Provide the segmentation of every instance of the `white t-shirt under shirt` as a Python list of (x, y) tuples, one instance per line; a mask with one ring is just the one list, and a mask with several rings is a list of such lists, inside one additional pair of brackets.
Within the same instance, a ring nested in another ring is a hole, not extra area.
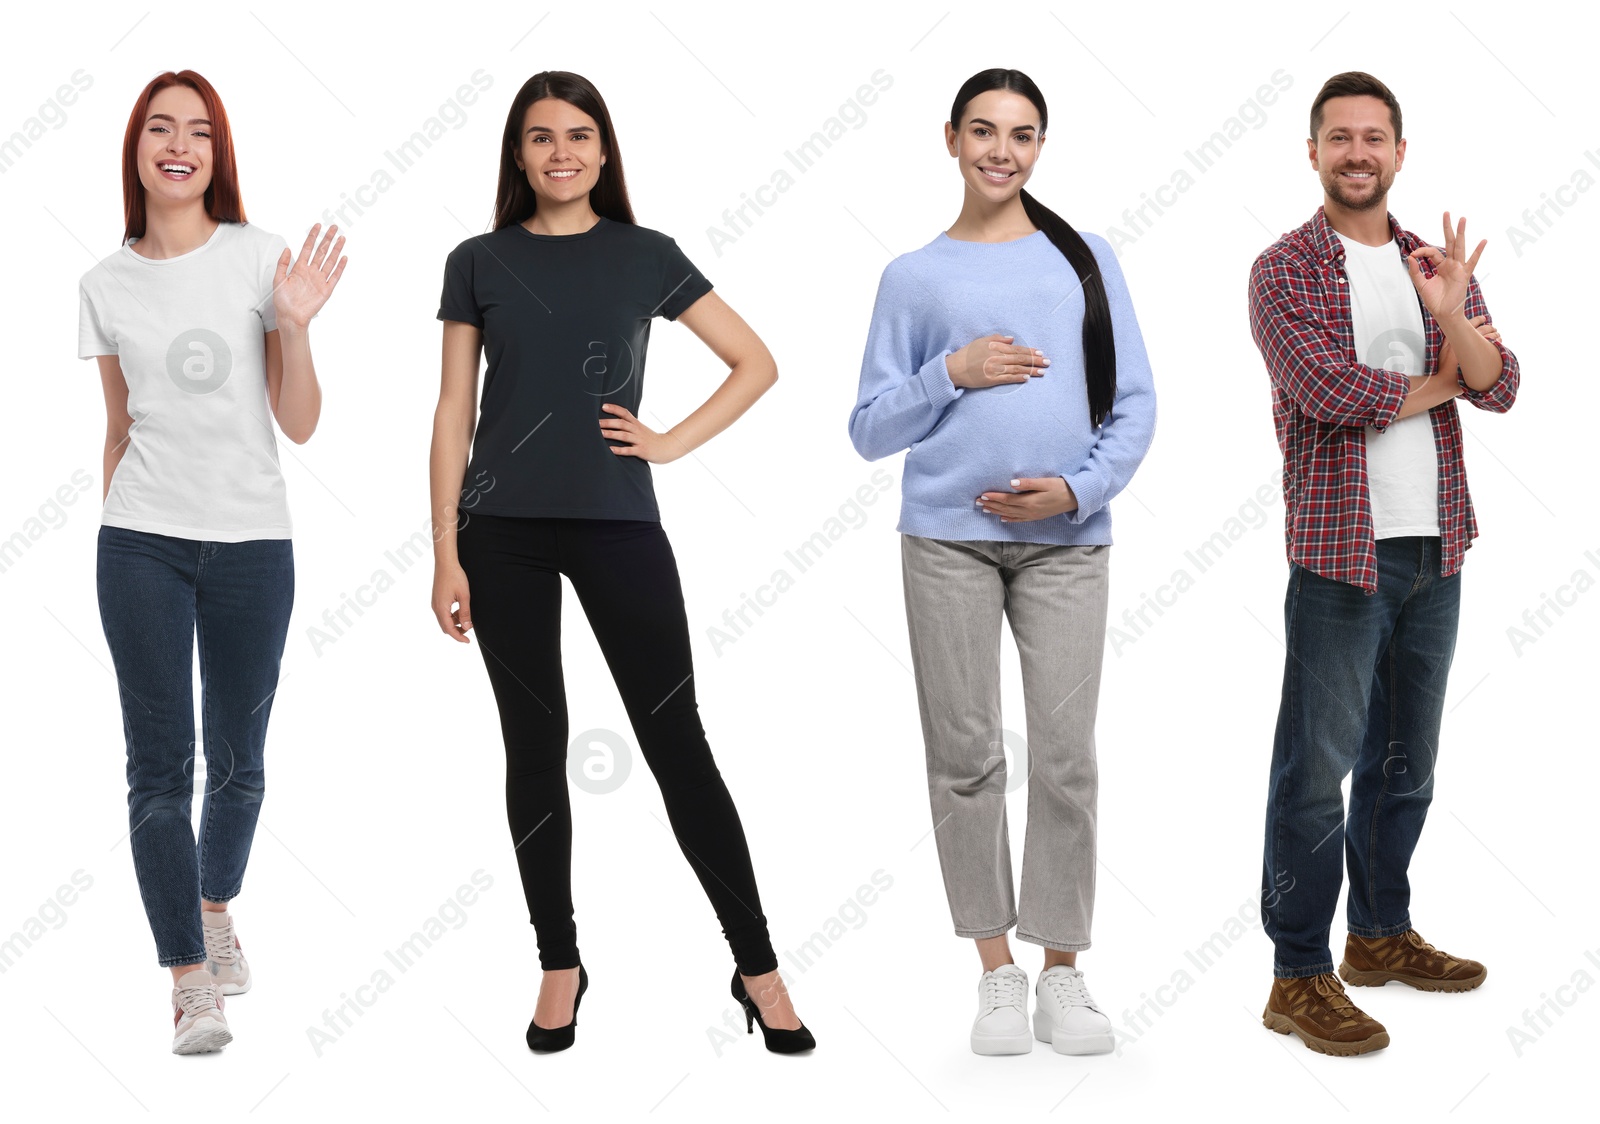
[[(1343, 237), (1356, 359), (1366, 365), (1409, 375), (1425, 375), (1426, 338), (1420, 303), (1402, 255), (1392, 240), (1377, 248)], [(1381, 432), (1369, 425), (1365, 429), (1369, 497), (1375, 537), (1438, 536), (1438, 460), (1431, 419), (1425, 411), (1399, 420)]]
[(182, 538), (226, 542), (293, 537), (266, 386), (264, 333), (277, 329), (272, 289), (277, 262), (287, 242), (253, 225), (222, 222), (205, 244), (177, 257), (149, 260), (125, 245), (85, 274), (80, 283), (79, 358), (116, 354), (128, 387), (129, 438), (113, 474), (102, 513), (102, 524)]

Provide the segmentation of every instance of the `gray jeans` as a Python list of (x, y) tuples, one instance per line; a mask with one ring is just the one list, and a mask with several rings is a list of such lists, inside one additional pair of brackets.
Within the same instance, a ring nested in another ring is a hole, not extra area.
[[(1018, 939), (1063, 951), (1088, 949), (1095, 887), (1097, 774), (1094, 735), (1108, 603), (1109, 545), (1079, 546), (993, 541), (949, 541), (902, 534), (902, 565), (909, 634), (924, 738), (934, 833), (956, 934), (968, 938), (993, 937), (1016, 927)], [(1005, 799), (1008, 786), (1001, 712), (1000, 635), (1002, 613), (1009, 621), (1020, 656), (1026, 715), (1028, 810), (1018, 908), (1013, 894)]]

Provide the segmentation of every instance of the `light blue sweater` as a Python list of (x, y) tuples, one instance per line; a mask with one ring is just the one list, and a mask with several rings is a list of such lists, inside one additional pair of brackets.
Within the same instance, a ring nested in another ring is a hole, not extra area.
[[(1134, 309), (1114, 253), (1102, 237), (1084, 234), (1099, 264), (1113, 319), (1118, 383), (1112, 410), (1098, 431), (1090, 425), (1082, 342), (1083, 294), (1074, 268), (1041, 230), (1004, 244), (953, 240), (941, 232), (933, 241), (890, 262), (880, 280), (849, 430), (854, 447), (869, 461), (906, 449), (899, 532), (930, 538), (1091, 545), (1112, 543), (1109, 501), (1127, 486), (1152, 441), (1156, 409), (1151, 373)], [(1015, 335), (1015, 344), (1041, 349), (1051, 363), (1041, 377), (979, 389), (957, 388), (947, 374), (944, 358), (977, 338), (994, 333)], [(1077, 510), (1041, 520), (1004, 523), (979, 509), (974, 501), (984, 491), (1010, 491), (1011, 478), (1063, 476), (1079, 501)]]

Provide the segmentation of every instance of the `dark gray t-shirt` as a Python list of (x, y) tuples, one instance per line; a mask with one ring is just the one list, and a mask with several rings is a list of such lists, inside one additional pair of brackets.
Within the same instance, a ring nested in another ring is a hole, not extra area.
[(647, 460), (615, 453), (598, 420), (618, 416), (601, 410), (602, 404), (616, 403), (638, 416), (651, 320), (657, 314), (673, 320), (713, 287), (667, 234), (602, 217), (590, 230), (574, 235), (536, 235), (517, 224), (463, 241), (447, 258), (438, 319), (470, 323), (481, 329), (487, 365), (479, 419), (461, 501), (464, 511), (505, 516), (660, 520)]

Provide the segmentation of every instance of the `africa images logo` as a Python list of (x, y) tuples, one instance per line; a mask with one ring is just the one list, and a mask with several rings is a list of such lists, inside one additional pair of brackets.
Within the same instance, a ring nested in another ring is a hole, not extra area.
[(582, 373), (586, 382), (585, 391), (595, 397), (603, 397), (619, 393), (633, 381), (638, 365), (637, 355), (633, 341), (623, 337), (620, 341), (622, 354), (614, 359), (611, 347), (607, 340), (590, 340), (588, 346), (588, 352), (582, 364)]
[(167, 371), (173, 382), (185, 392), (202, 395), (214, 392), (226, 382), (231, 372), (232, 364), (231, 351), (226, 342), (216, 333), (206, 328), (193, 328), (178, 335), (170, 345), (167, 355)]
[(1367, 349), (1367, 365), (1410, 375), (1420, 374), (1424, 369), (1426, 345), (1421, 335), (1411, 328), (1393, 328), (1382, 332), (1375, 337)]

